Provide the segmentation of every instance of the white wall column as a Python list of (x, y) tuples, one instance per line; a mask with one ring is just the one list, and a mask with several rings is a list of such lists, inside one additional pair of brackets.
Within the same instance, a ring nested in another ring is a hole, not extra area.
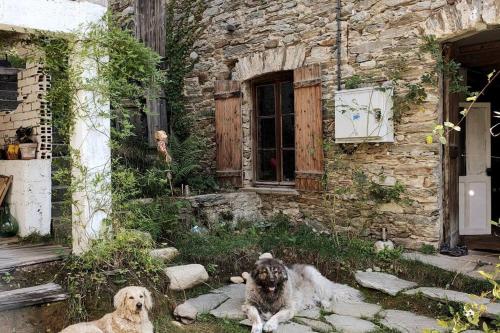
[[(72, 211), (72, 230), (73, 250), (74, 254), (81, 254), (88, 249), (92, 241), (101, 237), (106, 231), (104, 223), (111, 209), (111, 160), (109, 102), (95, 92), (82, 89), (77, 92), (75, 103), (75, 112), (76, 116), (74, 128), (70, 141), (73, 166), (72, 173), (73, 200)], [(97, 63), (91, 58), (82, 59), (74, 58), (71, 64), (77, 68), (76, 72), (80, 72), (83, 87), (87, 86), (87, 82), (92, 82), (97, 77)]]

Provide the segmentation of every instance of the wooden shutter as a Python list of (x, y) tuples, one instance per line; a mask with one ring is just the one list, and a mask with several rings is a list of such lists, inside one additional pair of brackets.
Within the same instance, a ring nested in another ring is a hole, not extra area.
[(215, 82), (215, 114), (216, 136), (216, 158), (217, 176), (221, 184), (230, 184), (237, 187), (242, 187), (242, 151), (241, 106), (241, 94), (240, 83), (236, 81), (220, 80)]
[(294, 71), (295, 119), (295, 134), (296, 156), (295, 168), (296, 172), (295, 179), (297, 189), (307, 191), (321, 191), (322, 187), (323, 167), (323, 125), (321, 95), (321, 69), (319, 64), (309, 66), (300, 68)]

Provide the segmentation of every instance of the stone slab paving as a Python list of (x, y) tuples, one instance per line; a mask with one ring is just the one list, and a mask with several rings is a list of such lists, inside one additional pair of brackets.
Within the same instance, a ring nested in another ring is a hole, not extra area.
[(327, 310), (339, 315), (344, 315), (359, 318), (369, 319), (373, 319), (377, 313), (378, 313), (383, 309), (380, 305), (368, 303), (335, 303), (329, 308)]
[(220, 294), (225, 294), (227, 297), (232, 298), (245, 298), (245, 291), (246, 289), (245, 284), (231, 284), (211, 291), (211, 293)]
[(365, 272), (359, 271), (355, 273), (355, 278), (358, 283), (364, 287), (378, 290), (388, 294), (394, 296), (403, 290), (412, 288), (418, 285), (416, 283), (400, 279), (393, 275), (385, 273), (379, 272)]
[(422, 316), (406, 311), (396, 310), (385, 310), (379, 314), (384, 318), (381, 320), (381, 324), (387, 327), (398, 331), (402, 333), (413, 333), (422, 332), (426, 329), (434, 329), (440, 332), (445, 332), (444, 328), (440, 327), (435, 319)]
[(296, 323), (289, 322), (291, 323), (286, 323), (279, 325), (279, 326), (275, 333), (307, 333), (311, 332), (312, 333), (314, 331), (308, 326), (303, 325)]
[[(272, 333), (305, 333), (314, 332), (311, 327), (299, 323), (291, 322), (287, 322), (285, 323), (281, 323), (276, 331)], [(250, 327), (252, 326), (249, 320), (245, 319), (246, 320), (240, 321), (240, 324), (246, 326)], [(329, 329), (332, 329), (331, 325)]]
[(466, 274), (475, 270), (477, 266), (477, 258), (473, 258), (472, 260), (467, 259), (466, 260), (467, 256), (461, 257), (450, 257), (438, 254), (436, 255), (428, 255), (420, 253), (403, 253), (402, 258), (409, 260), (417, 261), (437, 267), (448, 271), (457, 272)]
[(485, 317), (493, 319), (496, 319), (497, 316), (500, 316), (500, 303), (491, 303), (486, 305), (487, 309), (485, 313), (482, 315)]
[(447, 290), (439, 288), (429, 287), (421, 287), (414, 289), (403, 292), (407, 295), (412, 295), (421, 294), (429, 298), (437, 300), (446, 301), (451, 301), (461, 303), (467, 303), (486, 304), (491, 303), (489, 299), (452, 290)]
[(296, 314), (296, 317), (300, 317), (312, 319), (319, 319), (321, 316), (321, 312), (320, 308), (316, 307), (314, 308), (303, 310)]
[(345, 333), (368, 333), (374, 331), (378, 328), (376, 325), (369, 321), (353, 317), (334, 314), (326, 317), (325, 316), (325, 320), (331, 324), (336, 330)]
[(241, 309), (244, 302), (244, 298), (230, 298), (215, 309), (211, 310), (209, 313), (218, 318), (226, 319), (239, 320), (245, 319), (246, 317), (245, 313)]
[(300, 324), (302, 324), (312, 328), (313, 331), (318, 332), (325, 333), (332, 332), (334, 328), (330, 325), (326, 323), (319, 320), (312, 319), (306, 318), (295, 318), (294, 320)]
[(214, 309), (220, 305), (224, 302), (230, 298), (224, 294), (205, 294), (188, 300), (187, 302), (191, 304), (195, 308), (196, 308), (199, 314), (206, 313)]

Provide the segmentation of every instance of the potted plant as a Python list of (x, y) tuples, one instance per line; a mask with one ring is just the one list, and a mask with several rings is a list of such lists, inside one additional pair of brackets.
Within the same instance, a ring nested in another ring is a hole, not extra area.
[(21, 127), (16, 130), (16, 134), (18, 139), (20, 152), (21, 152), (21, 159), (26, 160), (36, 159), (36, 152), (38, 144), (34, 142), (31, 138), (33, 131), (33, 127)]

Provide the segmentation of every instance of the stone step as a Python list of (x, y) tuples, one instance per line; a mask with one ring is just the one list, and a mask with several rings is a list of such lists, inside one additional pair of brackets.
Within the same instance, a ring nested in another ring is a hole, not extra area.
[(420, 253), (403, 253), (402, 258), (409, 260), (416, 261), (443, 269), (444, 270), (466, 274), (475, 270), (477, 266), (477, 262), (464, 259), (467, 257), (450, 257), (439, 254), (435, 255), (428, 255)]
[(476, 295), (472, 295), (457, 291), (431, 287), (422, 287), (414, 289), (403, 292), (407, 295), (412, 295), (421, 294), (426, 297), (432, 299), (445, 302), (450, 301), (459, 303), (464, 304), (473, 304), (486, 305), (487, 310), (482, 316), (487, 317), (494, 319), (498, 315), (500, 315), (500, 303), (493, 303), (490, 299), (482, 297)]
[(364, 287), (378, 290), (388, 294), (392, 296), (396, 295), (403, 290), (412, 288), (418, 285), (417, 283), (401, 279), (393, 275), (381, 272), (365, 272), (359, 271), (355, 273), (355, 278), (358, 283)]
[(411, 312), (398, 310), (386, 310), (380, 313), (381, 319), (381, 324), (391, 329), (398, 331), (402, 333), (412, 333), (423, 332), (430, 329), (436, 330), (439, 332), (446, 332), (446, 330), (438, 325), (437, 320), (435, 319), (423, 316), (417, 315)]
[(426, 297), (432, 299), (445, 302), (450, 301), (464, 304), (469, 303), (483, 304), (484, 305), (490, 303), (489, 299), (452, 290), (448, 290), (439, 288), (431, 287), (421, 287), (414, 289), (403, 292), (407, 295), (412, 295), (421, 294)]

